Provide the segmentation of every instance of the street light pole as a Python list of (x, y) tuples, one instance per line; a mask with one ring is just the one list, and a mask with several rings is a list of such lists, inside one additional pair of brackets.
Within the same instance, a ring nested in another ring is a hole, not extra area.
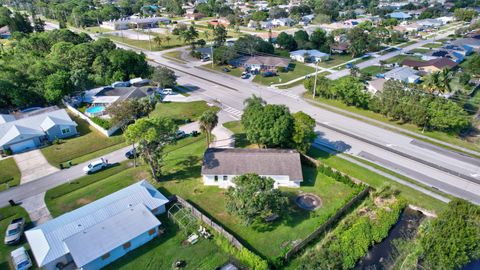
[(315, 74), (315, 78), (313, 92), (313, 100), (315, 97), (317, 84), (318, 70), (318, 59), (316, 62)]

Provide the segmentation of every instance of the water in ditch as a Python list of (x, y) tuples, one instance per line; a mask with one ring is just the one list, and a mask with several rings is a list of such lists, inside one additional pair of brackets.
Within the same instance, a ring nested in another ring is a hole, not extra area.
[(425, 216), (420, 212), (407, 207), (400, 216), (399, 220), (390, 231), (388, 236), (381, 242), (371, 247), (367, 255), (360, 260), (355, 268), (355, 269), (384, 270), (390, 269), (397, 255), (393, 241), (399, 239), (408, 240), (413, 238), (416, 234), (419, 226)]

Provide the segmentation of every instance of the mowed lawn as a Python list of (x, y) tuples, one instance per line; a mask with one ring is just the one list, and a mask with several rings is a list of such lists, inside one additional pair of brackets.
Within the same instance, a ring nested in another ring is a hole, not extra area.
[(167, 156), (165, 171), (169, 173), (158, 185), (160, 191), (167, 196), (177, 194), (193, 203), (202, 211), (224, 226), (228, 230), (241, 240), (246, 246), (261, 255), (272, 260), (290, 248), (293, 242), (304, 238), (333, 214), (354, 194), (353, 189), (322, 175), (316, 175), (315, 170), (305, 166), (305, 185), (298, 189), (284, 189), (292, 200), (299, 192), (311, 192), (317, 194), (322, 200), (323, 205), (318, 210), (311, 212), (299, 209), (291, 202), (288, 209), (288, 213), (284, 218), (268, 226), (260, 228), (247, 227), (242, 224), (242, 220), (227, 213), (225, 206), (225, 190), (215, 187), (208, 187), (203, 185), (200, 174), (201, 160), (205, 147), (204, 140), (198, 137), (198, 141), (189, 143), (179, 146)]
[[(28, 229), (30, 225), (29, 222), (29, 218), (27, 212), (20, 206), (16, 206), (12, 207), (8, 206), (0, 209), (0, 237), (2, 241), (0, 245), (0, 269), (14, 269), (10, 258), (10, 252), (22, 246), (26, 241), (23, 235), (21, 241), (19, 244), (11, 246), (5, 245), (3, 242), (4, 236), (5, 238), (6, 229), (11, 220), (21, 217), (25, 218), (27, 221), (26, 225)], [(33, 257), (31, 256), (31, 257), (33, 261)]]
[(186, 267), (181, 269), (192, 270), (211, 270), (224, 265), (229, 261), (229, 256), (221, 250), (215, 243), (213, 239), (208, 239), (200, 238), (195, 245), (181, 244), (187, 238), (181, 229), (164, 215), (160, 216), (161, 226), (166, 229), (164, 234), (141, 247), (137, 248), (122, 258), (108, 266), (104, 269), (134, 270), (141, 269), (174, 269), (173, 266), (177, 260), (184, 260), (186, 263)]
[(179, 124), (185, 124), (186, 120), (195, 121), (200, 117), (202, 113), (206, 111), (211, 109), (218, 110), (218, 108), (209, 106), (207, 104), (205, 101), (196, 101), (192, 102), (169, 102), (157, 103), (155, 109), (151, 112), (149, 116), (152, 117), (160, 116), (161, 117), (168, 117), (173, 119)]
[[(231, 68), (230, 66), (224, 65), (217, 65), (215, 64), (212, 68), (212, 65), (210, 64), (206, 64), (201, 66), (203, 68), (204, 68), (220, 72), (224, 74), (229, 75), (236, 77), (240, 77), (241, 76), (244, 69), (238, 67), (236, 68)], [(223, 71), (224, 68), (227, 68), (231, 71), (227, 72)]]
[(259, 83), (265, 85), (277, 84), (282, 83), (286, 83), (290, 81), (298, 78), (302, 78), (311, 73), (315, 72), (314, 68), (301, 63), (291, 63), (287, 72), (277, 72), (277, 76), (268, 77), (264, 77), (260, 74), (255, 76), (253, 82)]
[(8, 187), (6, 186), (11, 187), (18, 185), (19, 185), (21, 176), (21, 174), (15, 161), (12, 157), (1, 160), (0, 161), (0, 191), (5, 189)]
[(125, 146), (124, 138), (121, 134), (108, 137), (105, 136), (91, 126), (84, 120), (71, 114), (70, 117), (78, 124), (77, 129), (80, 136), (63, 140), (63, 143), (59, 144), (53, 144), (40, 150), (51, 165), (58, 167), (63, 163), (72, 160), (73, 164), (77, 164), (103, 155), (119, 149)]
[(339, 65), (354, 59), (350, 54), (334, 54), (332, 55), (331, 55), (329, 60), (323, 62), (319, 62), (318, 64), (320, 67), (329, 68)]

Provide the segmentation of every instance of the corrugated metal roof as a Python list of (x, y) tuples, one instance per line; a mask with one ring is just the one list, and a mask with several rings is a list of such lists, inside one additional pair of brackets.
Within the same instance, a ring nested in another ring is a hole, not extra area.
[[(43, 135), (45, 130), (42, 127), (42, 123), (49, 117), (52, 122), (61, 122), (62, 125), (67, 125), (78, 126), (74, 121), (72, 121), (67, 112), (63, 109), (53, 111), (49, 111), (45, 113), (34, 115), (16, 120), (7, 122), (0, 125), (0, 146), (1, 146), (9, 142), (17, 136), (20, 135), (24, 135), (28, 136), (32, 134), (38, 136)], [(11, 137), (5, 138), (8, 134), (10, 136)], [(17, 127), (12, 130), (15, 125)]]
[(82, 267), (87, 264), (103, 255), (124, 244), (155, 227), (159, 226), (162, 223), (142, 204), (138, 204), (119, 213), (103, 221), (81, 231), (71, 236), (64, 241), (74, 260), (77, 267)]
[(67, 238), (104, 221), (131, 207), (140, 204), (144, 204), (150, 211), (168, 203), (168, 199), (164, 196), (145, 180), (143, 180), (75, 210), (58, 217), (30, 230), (25, 233), (30, 245), (35, 258), (40, 267), (70, 252), (64, 242)]

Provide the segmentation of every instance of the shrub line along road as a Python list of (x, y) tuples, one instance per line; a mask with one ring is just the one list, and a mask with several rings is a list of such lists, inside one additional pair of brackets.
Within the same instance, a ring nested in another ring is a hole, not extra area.
[[(317, 107), (295, 95), (250, 83), (234, 77), (174, 63), (163, 58), (161, 52), (155, 52), (143, 51), (153, 64), (166, 66), (175, 70), (180, 84), (194, 87), (198, 89), (190, 93), (210, 102), (217, 103), (237, 111), (242, 111), (244, 106), (243, 101), (254, 94), (261, 97), (271, 104), (283, 104), (289, 107), (292, 112), (303, 111), (313, 117), (321, 125), (317, 125), (316, 130), (319, 136), (318, 140), (342, 152), (363, 158), (362, 156), (376, 157), (374, 163), (452, 195), (480, 204), (480, 185), (458, 175), (466, 175), (480, 180), (480, 169), (476, 162), (472, 162), (459, 158), (450, 150), (439, 151), (433, 147), (420, 146), (414, 143), (414, 139), (404, 135)], [(117, 42), (120, 47), (137, 51), (142, 50), (123, 45)], [(3, 191), (0, 195), (0, 203), (3, 202)], [(392, 57), (396, 54), (387, 54), (383, 57)], [(379, 162), (387, 159), (388, 164)], [(355, 138), (347, 135), (355, 133)], [(437, 167), (428, 166), (435, 163)], [(415, 156), (415, 160), (410, 158)]]

